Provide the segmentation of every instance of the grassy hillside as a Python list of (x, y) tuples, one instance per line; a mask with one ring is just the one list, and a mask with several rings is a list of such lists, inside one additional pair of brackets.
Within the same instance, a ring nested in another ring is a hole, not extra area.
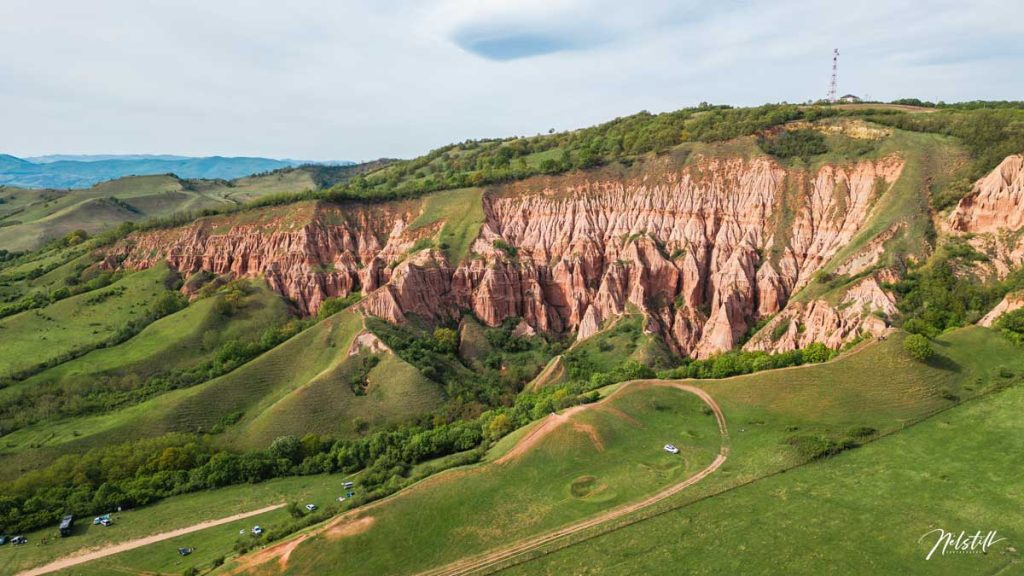
[(215, 360), (229, 343), (248, 340), (270, 328), (281, 325), (290, 318), (287, 307), (281, 299), (261, 283), (252, 283), (223, 290), (210, 297), (199, 300), (182, 310), (153, 322), (132, 338), (118, 345), (98, 349), (0, 389), (0, 419), (6, 432), (29, 423), (102, 410), (112, 410), (190, 382), (187, 373)]
[(412, 229), (428, 226), (442, 220), (444, 221), (437, 240), (439, 246), (446, 254), (450, 261), (457, 263), (465, 258), (472, 243), (476, 238), (485, 219), (482, 201), (482, 190), (478, 188), (469, 188), (442, 192), (426, 197), (421, 215), (410, 224)]
[[(1024, 522), (1006, 511), (1020, 508), (1024, 482), (1015, 471), (1024, 425), (1018, 416), (1024, 408), (1024, 387), (1019, 385), (963, 405), (860, 449), (755, 482), (549, 554), (511, 569), (512, 574), (600, 573), (605, 574), (677, 574), (681, 570), (692, 574), (757, 573), (821, 574), (825, 573), (893, 573), (972, 574), (1014, 573), (1020, 569), (1020, 554), (1008, 550), (1024, 541)], [(934, 556), (924, 560), (936, 539), (922, 535), (938, 527), (951, 531), (998, 530), (998, 538), (1007, 538), (984, 554)]]
[(177, 213), (230, 208), (264, 196), (285, 193), (297, 193), (317, 188), (311, 175), (304, 170), (286, 170), (265, 175), (242, 178), (234, 181), (212, 180), (183, 180), (173, 175), (133, 176), (98, 184), (89, 189), (66, 191), (15, 190), (5, 189), (0, 192), (5, 201), (5, 210), (0, 213), (0, 248), (12, 251), (22, 251), (37, 248), (50, 239), (59, 238), (75, 230), (83, 230), (90, 234), (104, 231), (124, 221), (134, 222), (164, 217)]
[[(941, 358), (930, 365), (922, 365), (904, 355), (899, 338), (866, 345), (831, 363), (708, 382), (701, 385), (722, 405), (730, 425), (732, 450), (726, 465), (700, 483), (622, 525), (739, 486), (900, 430), (931, 414), (955, 406), (955, 399), (992, 391), (1017, 380), (1024, 369), (1024, 360), (1014, 346), (990, 330), (973, 328), (949, 334), (941, 339)], [(289, 556), (289, 573), (314, 573), (324, 566), (357, 561), (351, 569), (396, 574), (430, 567), (427, 557), (435, 558), (434, 564), (456, 559), (485, 547), (507, 544), (527, 531), (518, 524), (494, 520), (516, 512), (534, 510), (543, 519), (543, 491), (533, 487), (537, 483), (526, 470), (505, 475), (513, 505), (495, 503), (486, 507), (487, 519), (475, 530), (474, 513), (464, 498), (477, 476), (461, 477), (449, 487), (439, 479), (421, 499), (414, 490), (408, 494), (408, 505), (400, 497), (364, 513), (375, 518), (369, 530), (334, 542), (329, 538), (308, 539)], [(460, 518), (451, 529), (459, 546), (454, 547), (430, 540), (435, 532), (447, 530), (443, 518)], [(407, 558), (403, 551), (382, 552), (400, 538), (417, 552)], [(419, 520), (418, 508), (432, 511), (428, 519)], [(636, 419), (646, 424), (652, 416), (646, 413)], [(489, 487), (488, 495), (500, 489)]]
[(108, 413), (67, 418), (30, 425), (5, 436), (0, 447), (0, 457), (10, 471), (32, 468), (65, 454), (107, 444), (117, 444), (127, 438), (155, 437), (172, 432), (214, 432), (217, 444), (235, 449), (265, 448), (279, 435), (318, 432), (338, 437), (349, 437), (427, 413), (441, 402), (438, 386), (422, 377), (406, 364), (388, 354), (366, 377), (366, 395), (356, 396), (344, 376), (351, 360), (346, 353), (354, 337), (361, 328), (361, 318), (349, 310), (319, 323), (228, 374), (188, 388), (169, 391), (151, 399)]
[(0, 335), (5, 343), (4, 353), (0, 357), (0, 378), (28, 372), (47, 364), (66, 360), (116, 338), (132, 320), (146, 320), (149, 306), (159, 294), (168, 290), (169, 271), (164, 264), (132, 274), (104, 289), (71, 297), (42, 308), (26, 311), (0, 320)]
[[(300, 545), (291, 556), (287, 573), (312, 573), (325, 564), (352, 574), (408, 573), (489, 548), (515, 538), (540, 532), (638, 498), (679, 481), (709, 465), (718, 451), (720, 441), (714, 418), (702, 412), (703, 403), (692, 394), (668, 388), (630, 389), (593, 409), (573, 415), (569, 424), (561, 425), (520, 458), (501, 464), (487, 464), (473, 469), (441, 474), (383, 505), (367, 510), (361, 517), (372, 517), (370, 529), (348, 538), (316, 538)], [(678, 443), (683, 452), (673, 457), (660, 449), (668, 440)], [(392, 544), (398, 540), (404, 545), (397, 548)]]
[[(983, 519), (1004, 509), (1000, 493), (1015, 481), (1005, 476), (1013, 467), (1014, 419), (1024, 399), (1019, 386), (988, 395), (1022, 379), (1024, 360), (1013, 345), (991, 330), (972, 328), (947, 334), (938, 341), (942, 357), (927, 366), (905, 357), (899, 338), (865, 344), (833, 362), (700, 383), (724, 408), (730, 431), (730, 459), (718, 471), (645, 513), (549, 546), (545, 559), (514, 569), (520, 573), (674, 571), (681, 566), (716, 574), (743, 566), (756, 572), (778, 565), (769, 549), (783, 545), (778, 530), (789, 530), (830, 543), (829, 561), (852, 567), (863, 561), (861, 544), (885, 557), (881, 543), (900, 539), (882, 570), (898, 569), (904, 560), (917, 560), (918, 523), (970, 522), (962, 510), (978, 511)], [(675, 390), (637, 387), (602, 410), (579, 413), (572, 421), (593, 426), (605, 450), (599, 451), (589, 430), (563, 425), (520, 458), (506, 464), (484, 464), (445, 473), (361, 513), (370, 529), (335, 538), (327, 534), (304, 541), (288, 558), (289, 573), (316, 573), (328, 565), (380, 573), (417, 569), (509, 542), (511, 538), (599, 510), (634, 493), (629, 483), (661, 482), (658, 475), (683, 471), (634, 464), (635, 459), (663, 458), (661, 451), (648, 454), (648, 442), (659, 446), (679, 430), (678, 419), (660, 420), (693, 398)], [(336, 494), (342, 476), (315, 476), (281, 480), (178, 497), (128, 515), (121, 523), (134, 537), (188, 524), (183, 518), (161, 520), (181, 511), (196, 522), (287, 500), (322, 502)], [(282, 510), (130, 552), (82, 566), (76, 573), (97, 574), (113, 569), (135, 571), (176, 571), (228, 555), (240, 529), (257, 523), (272, 528), (289, 520)], [(839, 438), (856, 431), (866, 447), (811, 461), (806, 437)], [(821, 559), (819, 548), (791, 545), (789, 570), (807, 574)], [(68, 540), (49, 543), (37, 553), (19, 552), (20, 562), (39, 563), (68, 551)], [(884, 532), (879, 540), (846, 537), (840, 529), (851, 523)], [(530, 428), (508, 435), (488, 456), (493, 463)], [(87, 529), (81, 543), (128, 537)], [(175, 557), (174, 545), (194, 546), (204, 543), (188, 562)], [(968, 398), (983, 392), (983, 398), (957, 407), (950, 394)], [(707, 437), (684, 435), (681, 446), (703, 445)], [(947, 447), (962, 447), (957, 458), (934, 458)], [(700, 410), (689, 422), (713, 425), (713, 420)], [(946, 486), (966, 484), (973, 489), (951, 496)], [(995, 520), (994, 530), (1020, 530)], [(947, 408), (953, 408), (916, 425), (917, 420)], [(722, 545), (728, 545), (733, 554), (719, 554)], [(891, 496), (893, 489), (906, 491), (906, 496)], [(552, 555), (549, 551), (583, 540)], [(975, 466), (991, 472), (974, 476)], [(843, 509), (842, 521), (829, 515)], [(922, 508), (910, 509), (923, 495)]]

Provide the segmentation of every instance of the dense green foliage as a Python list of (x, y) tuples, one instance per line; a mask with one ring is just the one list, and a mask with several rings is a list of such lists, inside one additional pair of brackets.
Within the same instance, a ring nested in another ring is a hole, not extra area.
[(767, 370), (824, 362), (834, 357), (836, 352), (818, 341), (800, 350), (774, 354), (758, 351), (753, 352), (736, 350), (721, 354), (702, 360), (685, 359), (680, 366), (659, 372), (657, 377), (667, 379), (696, 378), (724, 378)]
[(973, 183), (990, 171), (1008, 155), (1024, 152), (1024, 109), (1017, 103), (983, 103), (979, 102), (947, 107), (940, 111), (928, 114), (890, 114), (869, 116), (872, 121), (907, 130), (930, 132), (957, 137), (971, 154), (971, 162), (958, 180), (933, 196), (933, 204), (940, 210), (954, 205), (970, 188)]
[(438, 190), (460, 188), (505, 182), (540, 174), (553, 174), (575, 169), (583, 169), (619, 161), (628, 163), (640, 155), (663, 152), (684, 142), (716, 142), (749, 135), (797, 119), (812, 120), (840, 114), (837, 110), (820, 107), (804, 108), (793, 105), (775, 104), (752, 108), (734, 108), (704, 104), (698, 107), (655, 115), (643, 112), (599, 125), (570, 132), (500, 140), (472, 140), (439, 148), (417, 159), (398, 162), (330, 189), (325, 196), (330, 199), (387, 199), (411, 197)]
[[(337, 440), (311, 435), (301, 439), (279, 438), (267, 449), (238, 454), (216, 448), (207, 437), (179, 434), (96, 448), (82, 455), (63, 457), (44, 469), (26, 474), (0, 489), (0, 527), (10, 531), (32, 529), (55, 521), (67, 511), (84, 516), (106, 512), (118, 506), (132, 507), (146, 504), (167, 496), (238, 483), (257, 482), (284, 475), (364, 471), (361, 482), (368, 488), (358, 501), (380, 497), (402, 487), (414, 464), (436, 457), (471, 450), (552, 411), (596, 399), (592, 384), (576, 382), (516, 396), (510, 406), (489, 410), (472, 419), (453, 420), (444, 411), (417, 424), (394, 427), (356, 440)], [(429, 346), (439, 346), (435, 339)]]
[(784, 130), (772, 135), (766, 135), (758, 138), (758, 144), (762, 150), (768, 154), (781, 158), (789, 158), (796, 157), (807, 159), (812, 156), (825, 153), (829, 150), (824, 137), (820, 132), (809, 129)]
[(194, 386), (227, 373), (287, 340), (310, 325), (310, 321), (294, 320), (283, 325), (271, 327), (252, 339), (231, 339), (219, 347), (212, 359), (187, 369), (160, 371), (143, 379), (133, 375), (107, 375), (67, 383), (63, 382), (18, 389), (17, 393), (0, 398), (0, 433), (5, 434), (45, 419), (79, 416), (110, 412), (114, 410), (139, 403), (169, 391)]
[(1000, 329), (1008, 338), (1018, 344), (1024, 344), (1024, 309), (1018, 309), (1003, 314), (996, 322), (996, 327)]
[(1024, 287), (1024, 271), (1015, 271), (1002, 281), (980, 282), (967, 270), (960, 270), (962, 264), (968, 264), (979, 257), (974, 251), (960, 249), (964, 245), (954, 242), (944, 247), (931, 262), (910, 269), (900, 281), (887, 287), (892, 288), (897, 296), (897, 305), (902, 315), (902, 327), (909, 332), (933, 337), (942, 331), (963, 326), (977, 321), (1007, 293)]
[(913, 359), (924, 362), (932, 358), (936, 354), (929, 341), (925, 336), (918, 334), (911, 334), (904, 339), (903, 346), (904, 349)]
[(317, 311), (317, 319), (320, 320), (327, 318), (345, 309), (358, 303), (362, 298), (362, 292), (353, 292), (344, 297), (332, 298), (328, 298), (323, 301)]

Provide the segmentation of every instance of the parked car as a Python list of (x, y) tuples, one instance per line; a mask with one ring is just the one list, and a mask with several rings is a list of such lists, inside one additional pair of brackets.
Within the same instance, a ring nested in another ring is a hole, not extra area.
[(251, 529), (252, 534), (258, 536), (262, 534), (263, 530), (259, 525), (255, 526)]
[(317, 508), (318, 507), (314, 504), (308, 504), (304, 506), (307, 510), (311, 512), (316, 510)]
[(671, 444), (667, 444), (664, 446), (664, 450), (669, 453), (673, 454), (677, 454), (679, 453), (679, 449), (673, 445)]
[(353, 488), (354, 484), (352, 481), (347, 481), (343, 483), (343, 488), (347, 490)]
[(111, 523), (111, 519), (110, 514), (104, 514), (104, 515), (94, 518), (93, 525), (100, 525), (109, 526)]
[(22, 535), (18, 535), (11, 538), (12, 545), (20, 545), (28, 543), (28, 538)]
[(180, 556), (187, 556), (191, 554), (194, 550), (194, 548), (190, 547), (181, 547), (183, 548), (178, 548), (178, 552)]
[(111, 519), (109, 518), (105, 518), (101, 519), (100, 524), (105, 527), (110, 527), (113, 523)]
[(9, 541), (8, 540), (7, 536), (3, 535), (0, 535), (0, 545), (3, 545), (7, 543)]

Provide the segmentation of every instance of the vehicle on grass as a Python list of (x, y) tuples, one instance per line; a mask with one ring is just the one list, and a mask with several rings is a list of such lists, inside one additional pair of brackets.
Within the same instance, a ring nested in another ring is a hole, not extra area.
[(112, 522), (110, 514), (104, 514), (104, 515), (94, 518), (93, 525), (100, 525), (109, 526)]
[(307, 510), (311, 512), (316, 510), (317, 508), (318, 507), (314, 504), (308, 504), (304, 506)]
[(347, 490), (353, 488), (354, 484), (352, 481), (347, 481), (343, 483), (343, 488)]
[(59, 526), (59, 532), (61, 537), (66, 537), (71, 535), (74, 521), (73, 515), (69, 514), (62, 518), (61, 522)]
[(7, 536), (3, 535), (0, 535), (0, 545), (2, 545), (6, 544), (8, 540)]
[(260, 536), (263, 532), (263, 528), (257, 525), (258, 526), (254, 526), (251, 530), (251, 533), (256, 536)]
[(677, 447), (672, 444), (667, 444), (663, 447), (665, 451), (671, 454), (678, 454), (680, 451)]
[(22, 535), (18, 535), (11, 538), (12, 545), (20, 545), (28, 543), (28, 538)]
[(194, 550), (194, 548), (192, 547), (182, 547), (177, 549), (180, 556), (187, 556), (191, 554)]

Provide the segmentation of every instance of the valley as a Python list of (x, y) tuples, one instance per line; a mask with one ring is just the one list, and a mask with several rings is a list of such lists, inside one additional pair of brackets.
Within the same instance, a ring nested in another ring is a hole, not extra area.
[[(1024, 144), (1009, 126), (1021, 116), (1017, 108), (768, 105), (754, 109), (704, 106), (656, 115), (643, 113), (573, 132), (452, 144), (415, 159), (330, 168), (292, 168), (232, 181), (198, 181), (169, 176), (128, 177), (72, 192), (4, 190), (0, 210), (0, 533), (28, 535), (30, 546), (0, 547), (0, 573), (22, 573), (54, 562), (67, 573), (365, 574), (591, 573), (772, 571), (812, 573), (826, 555), (842, 572), (856, 569), (860, 544), (872, 550), (880, 572), (915, 572), (921, 555), (916, 539), (930, 528), (969, 522), (961, 511), (942, 504), (943, 494), (974, 478), (978, 489), (955, 500), (1007, 538), (967, 571), (1008, 571), (1019, 564), (1020, 526), (998, 514), (1018, 500), (1011, 462), (1024, 362), (1024, 254), (1018, 241), (1024, 226)], [(78, 518), (72, 537), (57, 538), (55, 525), (66, 512)], [(86, 525), (91, 517), (114, 511), (114, 526)], [(960, 559), (945, 558), (936, 573), (955, 573)], [(797, 546), (807, 539), (836, 544), (827, 550)], [(872, 535), (856, 540), (840, 533), (853, 527)]]

